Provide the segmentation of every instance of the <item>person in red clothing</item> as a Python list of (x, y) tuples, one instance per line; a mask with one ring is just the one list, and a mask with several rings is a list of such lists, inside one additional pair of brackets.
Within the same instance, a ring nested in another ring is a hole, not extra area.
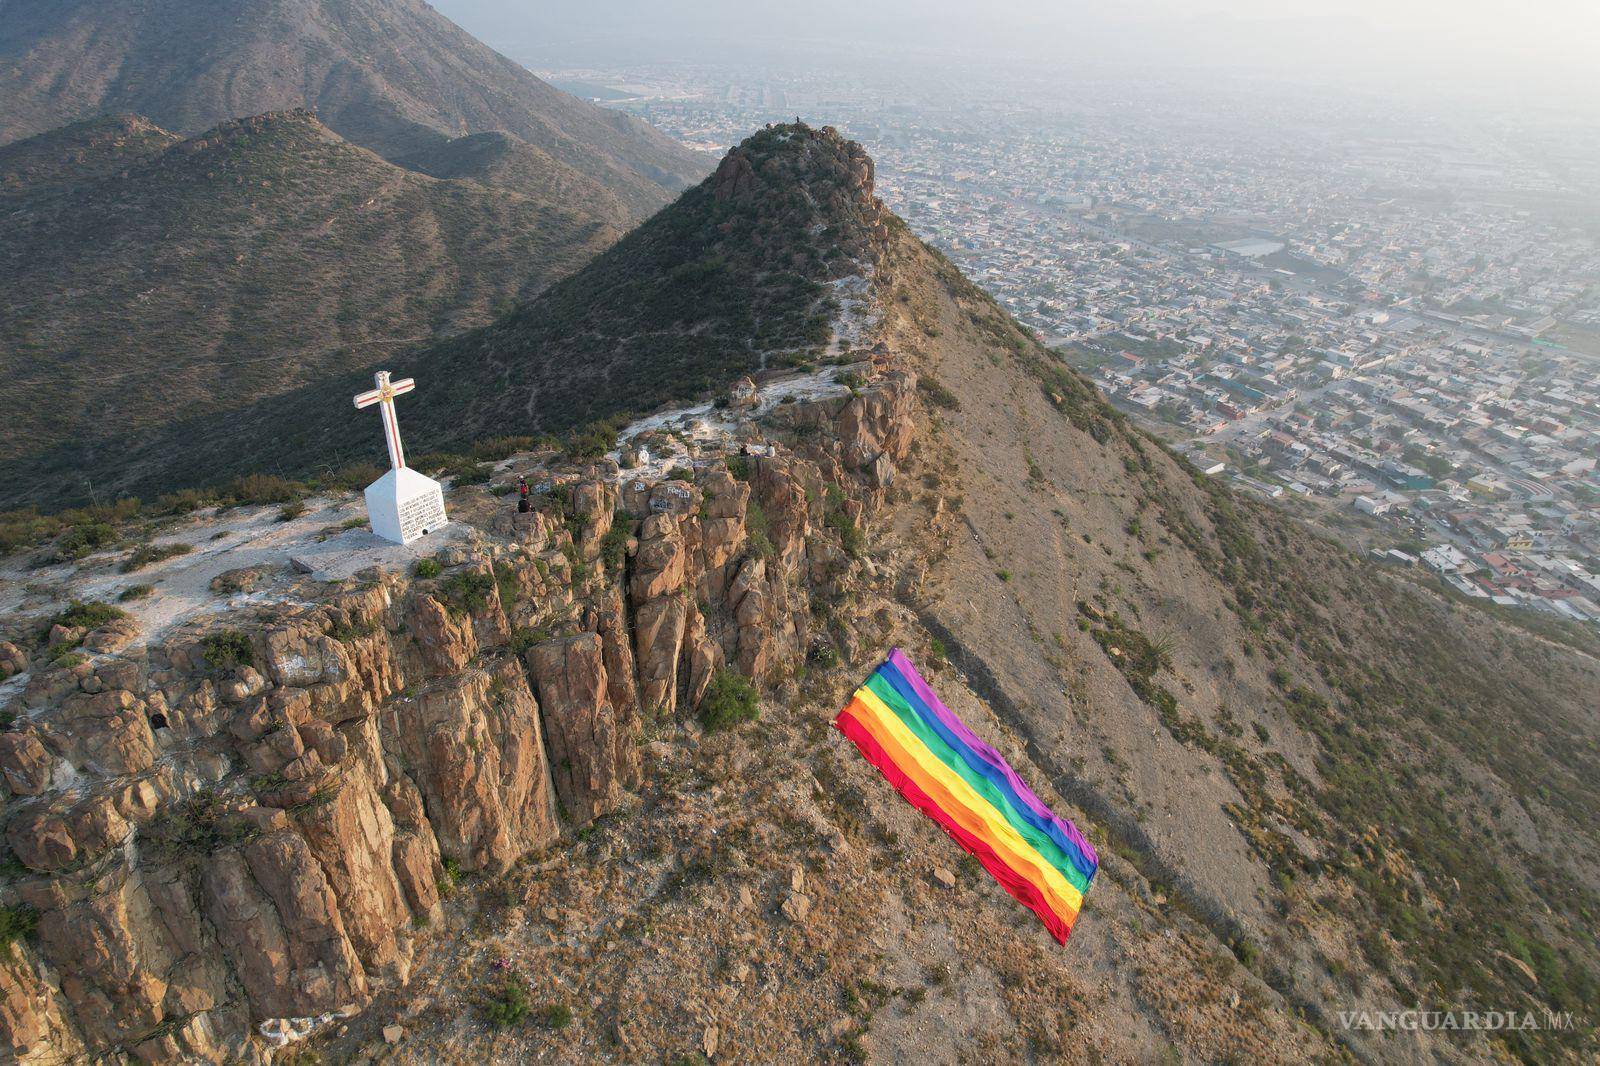
[(530, 510), (530, 491), (528, 483), (524, 476), (519, 476), (518, 483), (519, 500), (518, 509), (519, 513), (528, 513)]

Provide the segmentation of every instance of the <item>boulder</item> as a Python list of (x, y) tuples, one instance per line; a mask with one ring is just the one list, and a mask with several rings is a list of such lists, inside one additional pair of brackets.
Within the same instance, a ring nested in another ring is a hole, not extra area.
[(610, 698), (602, 637), (594, 632), (534, 646), (526, 656), (538, 692), (556, 792), (574, 823), (580, 826), (613, 809), (620, 789), (637, 775), (635, 737), (622, 733)]

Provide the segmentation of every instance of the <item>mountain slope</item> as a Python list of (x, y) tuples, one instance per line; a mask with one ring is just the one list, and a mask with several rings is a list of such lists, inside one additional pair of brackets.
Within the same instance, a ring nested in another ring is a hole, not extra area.
[(892, 347), (916, 353), (930, 410), (938, 471), (900, 520), (910, 528), (930, 506), (956, 513), (914, 607), (1043, 774), (1111, 836), (1111, 844), (1181, 912), (1198, 922), (1322, 1031), (1361, 1057), (1422, 1061), (1508, 1054), (1543, 1061), (1593, 1048), (1592, 1019), (1570, 1029), (1387, 1041), (1337, 1025), (1339, 1010), (1488, 1005), (1583, 1015), (1600, 991), (1600, 958), (1590, 932), (1600, 901), (1600, 660), (1450, 602), (1436, 590), (1373, 567), (1271, 508), (1233, 497), (1132, 427), (939, 255), (902, 234), (886, 267), (898, 279), (890, 307), (907, 309)]
[[(1238, 498), (1163, 450), (872, 199), (865, 157), (834, 134), (796, 126), (766, 131), (642, 233), (634, 259), (607, 258), (489, 329), (398, 368), (422, 379), (402, 416), (417, 449), (643, 407), (817, 344), (813, 320), (849, 337), (850, 375), (823, 395), (750, 413), (775, 453), (634, 475), (544, 452), (516, 456), (507, 471), (561, 482), (525, 517), (484, 486), (451, 486), (452, 516), (487, 532), (438, 557), (458, 573), (360, 579), (333, 592), (344, 604), (261, 640), (265, 670), (224, 688), (238, 716), (381, 688), (382, 714), (336, 718), (357, 747), (381, 728), (419, 757), (382, 763), (397, 779), (447, 755), (474, 789), (487, 778), (479, 745), (537, 733), (444, 715), (436, 749), (410, 723), (451, 706), (446, 690), (527, 709), (513, 648), (527, 651), (544, 717), (623, 752), (640, 776), (614, 818), (566, 825), (551, 853), (503, 872), (453, 844), (479, 878), (419, 942), (411, 984), (319, 1037), (330, 1060), (362, 1056), (401, 1023), (408, 1057), (429, 1060), (710, 1056), (745, 1060), (1427, 1062), (1591, 1061), (1600, 963), (1600, 658), (1449, 601), (1424, 582), (1375, 568), (1270, 507)], [(893, 644), (910, 650), (941, 694), (1056, 809), (1091, 835), (1104, 864), (1064, 949), (826, 727), (850, 691)], [(303, 442), (375, 441), (337, 386), (320, 383), (231, 419), (236, 449), (260, 470), (307, 459)], [(142, 966), (176, 973), (180, 954), (82, 948), (56, 921), (45, 946), (137, 1006), (152, 984), (126, 979)], [(1530, 1011), (1542, 1028), (1382, 1033), (1339, 1022), (1341, 1011)], [(38, 618), (11, 627), (42, 670), (27, 692), (62, 705), (64, 730), (111, 730), (81, 711), (93, 665), (52, 666)], [(722, 661), (772, 692), (758, 723), (714, 734), (686, 719)], [(479, 1020), (494, 989), (514, 977), (528, 1002), (571, 1008), (559, 1036), (536, 1024), (497, 1030)], [(205, 695), (174, 702), (221, 739), (275, 737), (268, 724), (222, 729), (199, 630), (179, 638)], [(859, 287), (850, 322), (785, 277), (784, 262), (813, 284)], [(282, 616), (252, 596), (200, 626), (282, 627)], [(83, 812), (72, 812), (72, 830), (118, 862), (134, 852)], [(152, 1008), (114, 1019), (150, 1047), (174, 1032)], [(322, 917), (321, 896), (282, 892), (284, 928)], [(353, 494), (327, 501), (306, 532), (335, 528), (360, 503)], [(411, 923), (391, 892), (370, 956)], [(117, 903), (159, 944), (174, 937), (137, 897)], [(433, 796), (403, 806), (435, 817), (490, 809)], [(203, 546), (219, 516), (208, 512), (167, 531)], [(329, 852), (332, 808), (294, 805)], [(376, 891), (347, 884), (340, 903), (370, 919)], [(400, 583), (446, 599), (403, 617)], [(109, 596), (117, 555), (103, 551), (87, 571)], [(570, 390), (526, 404), (564, 369), (577, 378)], [(270, 698), (242, 682), (267, 676), (295, 682)], [(227, 837), (203, 840), (209, 861), (233, 862)], [(283, 529), (270, 509), (245, 516), (257, 531)], [(341, 1002), (309, 988), (296, 1013)], [(118, 885), (82, 862), (64, 875)], [(338, 817), (353, 845), (370, 820)], [(320, 717), (304, 730), (335, 755)], [(416, 643), (391, 665), (374, 650)], [(55, 868), (48, 848), (33, 848), (34, 869)], [(285, 783), (239, 771), (251, 790)], [(584, 683), (585, 717), (566, 719)]]
[[(529, 196), (464, 180), (439, 181), (392, 165), (330, 133), (305, 111), (240, 120), (184, 142), (138, 119), (90, 123), (0, 149), (0, 189), (25, 174), (27, 189), (0, 199), (0, 363), (13, 405), (0, 441), (5, 501), (49, 503), (140, 483), (157, 486), (173, 481), (184, 457), (182, 442), (135, 457), (132, 446), (181, 417), (205, 421), (228, 438), (228, 414), (270, 396), (323, 381), (399, 347), (479, 324), (495, 309), (536, 292), (617, 239), (623, 219), (603, 220), (561, 195)], [(67, 181), (49, 164), (70, 159)]]
[[(379, 367), (417, 377), (422, 402), (406, 404), (402, 424), (413, 455), (496, 436), (565, 433), (586, 423), (704, 394), (744, 373), (816, 359), (835, 344), (834, 316), (851, 312), (870, 282), (877, 216), (870, 159), (835, 133), (784, 126), (762, 132), (731, 153), (716, 172), (576, 273), (486, 327), (437, 343), (342, 361), (339, 375), (240, 406), (225, 424), (203, 411), (150, 435), (109, 434), (98, 452), (114, 456), (118, 490), (153, 494), (183, 485), (210, 484), (260, 467), (302, 475), (373, 458), (372, 426), (350, 411), (347, 398)], [(62, 453), (51, 465), (67, 465), (74, 453)]]
[(36, 197), (108, 177), (150, 160), (183, 139), (135, 115), (113, 115), (90, 119), (0, 148), (0, 201)]
[(107, 112), (135, 112), (176, 133), (195, 134), (230, 119), (276, 110), (315, 108), (324, 123), (347, 139), (393, 160), (432, 149), (462, 135), (500, 130), (528, 142), (563, 167), (612, 191), (639, 217), (705, 170), (700, 158), (637, 120), (593, 106), (556, 90), (471, 37), (419, 0), (251, 0), (242, 4), (194, 3), (187, 0), (0, 0), (0, 145)]

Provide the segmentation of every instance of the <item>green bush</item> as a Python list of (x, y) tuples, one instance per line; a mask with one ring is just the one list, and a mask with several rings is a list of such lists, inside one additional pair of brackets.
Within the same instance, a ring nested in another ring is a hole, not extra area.
[(252, 645), (248, 636), (238, 630), (224, 630), (207, 636), (202, 643), (204, 661), (213, 672), (223, 673), (240, 666), (252, 666), (254, 661)]
[(726, 669), (715, 672), (698, 712), (701, 723), (708, 731), (717, 731), (731, 728), (759, 717), (758, 694), (753, 682), (738, 674)]
[(13, 957), (15, 943), (20, 940), (32, 938), (36, 931), (39, 918), (37, 910), (30, 906), (24, 904), (15, 906), (0, 905), (0, 950), (8, 957)]
[(518, 976), (510, 976), (486, 998), (483, 1005), (484, 1018), (496, 1028), (506, 1028), (522, 1023), (528, 1016), (531, 1010), (525, 982)]
[(413, 574), (416, 578), (425, 580), (438, 577), (442, 572), (443, 568), (441, 563), (431, 558), (423, 558), (414, 563)]
[(306, 513), (307, 507), (303, 501), (296, 500), (286, 504), (281, 508), (277, 517), (280, 522), (293, 521)]
[(208, 855), (224, 847), (246, 843), (260, 833), (248, 823), (231, 818), (222, 797), (212, 790), (203, 790), (165, 809), (139, 831), (141, 852), (152, 860), (170, 861), (189, 855)]
[(154, 586), (147, 584), (136, 584), (130, 586), (119, 595), (118, 599), (123, 602), (145, 598), (152, 594)]
[(216, 502), (214, 493), (190, 488), (157, 496), (154, 506), (159, 513), (177, 515), (191, 513)]
[(768, 560), (775, 558), (776, 550), (770, 538), (770, 523), (765, 511), (753, 497), (748, 503), (746, 514), (746, 527), (749, 551), (751, 555)]
[(541, 1009), (539, 1020), (546, 1028), (558, 1031), (565, 1029), (570, 1025), (573, 1019), (573, 1013), (570, 1007), (565, 1004), (549, 1004)]
[(191, 545), (178, 543), (159, 546), (147, 543), (135, 548), (120, 566), (121, 573), (131, 573), (151, 564), (189, 553), (193, 550)]
[(919, 377), (918, 388), (930, 405), (951, 410), (960, 410), (961, 406), (960, 400), (954, 392), (930, 375)]
[(627, 542), (631, 539), (634, 516), (625, 512), (618, 512), (611, 528), (601, 541), (601, 556), (608, 571), (614, 574), (620, 573), (624, 565), (626, 557)]
[(494, 575), (480, 571), (465, 571), (454, 575), (443, 584), (442, 589), (450, 606), (461, 613), (477, 614), (487, 609), (491, 595), (496, 590), (497, 581)]
[(91, 522), (75, 526), (62, 535), (56, 544), (55, 557), (58, 561), (73, 561), (84, 557), (116, 540), (116, 531), (110, 524), (103, 522)]
[(127, 617), (126, 612), (112, 605), (97, 601), (84, 602), (74, 600), (68, 608), (51, 619), (51, 625), (59, 625), (69, 628), (80, 628), (86, 630), (97, 629), (115, 620)]

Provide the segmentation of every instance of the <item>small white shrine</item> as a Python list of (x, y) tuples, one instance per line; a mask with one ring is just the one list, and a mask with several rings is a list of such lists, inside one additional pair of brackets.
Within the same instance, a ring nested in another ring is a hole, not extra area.
[(393, 399), (416, 389), (414, 379), (391, 382), (388, 370), (375, 373), (375, 389), (354, 396), (354, 405), (358, 410), (379, 404), (391, 465), (388, 472), (364, 490), (372, 531), (383, 539), (400, 544), (407, 544), (448, 524), (440, 483), (406, 466)]

